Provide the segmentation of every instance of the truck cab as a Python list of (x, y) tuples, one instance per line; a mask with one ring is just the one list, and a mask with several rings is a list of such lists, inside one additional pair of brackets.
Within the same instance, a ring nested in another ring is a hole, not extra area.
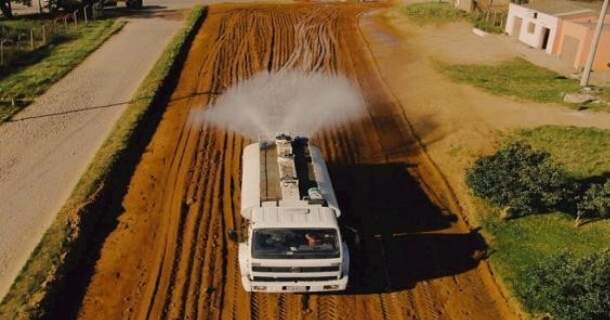
[(278, 292), (314, 292), (343, 290), (347, 287), (349, 268), (349, 250), (342, 238), (338, 220), (340, 212), (327, 168), (318, 148), (309, 145), (308, 140), (303, 138), (293, 139), (286, 135), (279, 135), (274, 142), (262, 142), (249, 145), (244, 149), (243, 158), (241, 214), (246, 222), (238, 248), (240, 270), (243, 288), (247, 291)]

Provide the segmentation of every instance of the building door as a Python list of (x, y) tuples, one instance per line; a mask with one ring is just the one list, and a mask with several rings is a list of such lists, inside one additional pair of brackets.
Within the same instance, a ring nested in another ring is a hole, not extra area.
[(514, 17), (513, 22), (512, 34), (510, 35), (514, 38), (519, 38), (523, 21), (524, 20), (520, 17)]
[(550, 34), (550, 29), (545, 27), (543, 27), (542, 30), (542, 38), (541, 49), (546, 50), (548, 46)]
[(576, 57), (578, 52), (579, 44), (580, 46), (579, 40), (573, 37), (569, 36), (564, 36), (563, 43), (560, 54), (560, 60), (564, 61), (573, 67), (577, 68), (579, 66), (574, 66)]

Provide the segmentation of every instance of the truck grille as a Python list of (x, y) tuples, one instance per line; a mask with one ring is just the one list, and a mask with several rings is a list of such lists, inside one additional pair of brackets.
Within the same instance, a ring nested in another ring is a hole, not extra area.
[(270, 267), (254, 266), (253, 269), (254, 272), (264, 272), (287, 273), (295, 273), (318, 272), (336, 272), (340, 271), (340, 266), (334, 266), (312, 267)]
[(326, 281), (337, 280), (337, 276), (315, 277), (266, 277), (254, 276), (252, 281), (269, 282), (286, 282), (309, 281)]

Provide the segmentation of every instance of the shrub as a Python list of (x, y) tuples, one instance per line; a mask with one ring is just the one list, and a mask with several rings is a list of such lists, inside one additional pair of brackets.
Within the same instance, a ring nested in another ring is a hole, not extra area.
[(577, 207), (577, 221), (584, 217), (587, 218), (595, 217), (604, 218), (610, 217), (610, 180), (608, 180), (603, 184), (592, 184), (580, 198)]
[(522, 273), (516, 283), (516, 289), (522, 299), (524, 306), (531, 311), (549, 313), (555, 319), (564, 320), (586, 320), (595, 319), (599, 320), (610, 319), (610, 250), (606, 250), (580, 258), (576, 258), (564, 253), (545, 260), (535, 267)]
[(521, 143), (514, 143), (503, 148), (493, 155), (480, 158), (475, 162), (473, 167), (468, 170), (466, 177), (466, 182), (476, 196), (483, 198), (500, 207), (508, 207), (511, 214), (523, 215), (538, 212), (546, 212), (564, 205), (565, 199), (569, 199), (573, 192), (573, 184), (565, 172), (551, 160), (549, 153), (533, 150), (529, 145)]

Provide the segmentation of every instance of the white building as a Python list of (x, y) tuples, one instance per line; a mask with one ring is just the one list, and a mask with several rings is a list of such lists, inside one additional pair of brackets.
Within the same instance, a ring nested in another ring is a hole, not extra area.
[(521, 5), (510, 3), (505, 31), (506, 33), (531, 47), (544, 50), (549, 54), (553, 54), (556, 36), (560, 27), (560, 23), (563, 18), (585, 14), (590, 14), (591, 11), (582, 5), (571, 1), (559, 0), (538, 0), (528, 4)]

